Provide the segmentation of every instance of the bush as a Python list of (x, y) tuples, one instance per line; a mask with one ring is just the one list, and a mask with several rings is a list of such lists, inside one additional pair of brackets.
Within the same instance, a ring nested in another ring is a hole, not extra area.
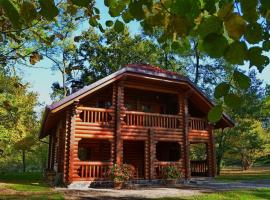
[(163, 172), (163, 178), (166, 179), (176, 179), (181, 178), (181, 173), (177, 167), (176, 165), (169, 165), (163, 168), (164, 171)]
[(133, 176), (135, 171), (134, 167), (131, 165), (126, 164), (120, 165), (114, 164), (110, 169), (108, 172), (109, 173), (109, 177), (115, 182), (122, 182), (130, 180)]

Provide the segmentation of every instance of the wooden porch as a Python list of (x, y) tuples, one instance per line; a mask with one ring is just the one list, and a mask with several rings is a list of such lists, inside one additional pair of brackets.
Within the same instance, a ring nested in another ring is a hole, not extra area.
[[(75, 176), (73, 180), (89, 181), (98, 180), (104, 180), (108, 179), (107, 174), (109, 167), (113, 165), (112, 158), (114, 154), (114, 143), (111, 139), (113, 136), (112, 126), (113, 127), (112, 121), (114, 117), (114, 110), (110, 108), (108, 109), (103, 108), (87, 107), (80, 106), (76, 108), (78, 112), (76, 122), (77, 123), (76, 130), (76, 134), (78, 137), (108, 139), (111, 143), (111, 153), (110, 160), (105, 162), (99, 161), (83, 161), (77, 160), (74, 163)], [(167, 134), (170, 140), (175, 141), (174, 134), (181, 135), (180, 130), (181, 117), (178, 115), (173, 115), (154, 113), (150, 113), (138, 111), (125, 111), (123, 114), (123, 127), (128, 131), (130, 136), (136, 130), (143, 130), (155, 129), (157, 135), (161, 131)], [(195, 133), (203, 135), (208, 133), (209, 129), (209, 126), (206, 120), (201, 118), (189, 117), (188, 124), (188, 128), (191, 134)], [(176, 165), (181, 171), (183, 168), (183, 161), (169, 162), (159, 161), (155, 158), (152, 165), (153, 177), (156, 179), (160, 179), (164, 171), (164, 167), (168, 165)], [(190, 161), (190, 173), (194, 176), (208, 176), (208, 161)], [(145, 179), (145, 173), (141, 174), (137, 166), (133, 164), (135, 170), (134, 179)], [(148, 145), (149, 142), (147, 138), (148, 136), (141, 138), (141, 136), (136, 133), (138, 138), (134, 141), (142, 141), (146, 143), (143, 145)], [(144, 155), (145, 162), (143, 166), (145, 171), (147, 171), (146, 164), (149, 155)], [(91, 131), (93, 130), (99, 130), (98, 135)], [(147, 147), (144, 151), (148, 152)], [(99, 134), (101, 130), (103, 134)], [(130, 140), (130, 137), (126, 138)]]

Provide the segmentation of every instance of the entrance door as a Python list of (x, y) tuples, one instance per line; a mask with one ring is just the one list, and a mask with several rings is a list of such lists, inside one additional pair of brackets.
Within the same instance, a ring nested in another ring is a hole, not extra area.
[(123, 143), (123, 163), (133, 165), (135, 169), (135, 177), (133, 178), (144, 178), (144, 152), (145, 142), (143, 141), (135, 141), (125, 140)]

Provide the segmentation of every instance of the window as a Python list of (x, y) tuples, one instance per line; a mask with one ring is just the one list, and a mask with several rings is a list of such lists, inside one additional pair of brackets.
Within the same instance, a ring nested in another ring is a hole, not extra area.
[(105, 100), (101, 100), (99, 101), (98, 102), (98, 108), (106, 108), (106, 109), (110, 108), (112, 104), (111, 101)]
[(79, 147), (78, 152), (78, 158), (82, 161), (87, 161), (91, 160), (91, 148), (81, 147)]
[(157, 160), (162, 161), (178, 161), (180, 159), (181, 155), (181, 150), (180, 146), (178, 142), (158, 142), (156, 146), (156, 154)]
[(107, 140), (92, 139), (88, 139), (84, 138), (85, 139), (80, 140), (78, 144), (78, 158), (82, 161), (97, 161), (106, 162), (110, 160), (111, 154), (111, 145), (109, 141)]
[(141, 111), (144, 112), (151, 112), (152, 111), (151, 106), (152, 105), (142, 104), (141, 107)]

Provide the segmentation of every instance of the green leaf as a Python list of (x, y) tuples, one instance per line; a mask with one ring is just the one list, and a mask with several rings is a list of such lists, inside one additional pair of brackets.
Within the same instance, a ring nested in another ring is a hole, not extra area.
[(104, 0), (104, 5), (108, 7), (115, 1), (113, 0)]
[(71, 2), (75, 5), (82, 7), (88, 7), (89, 5), (92, 1), (93, 0), (71, 0)]
[(263, 44), (263, 50), (265, 51), (269, 51), (270, 49), (270, 41), (268, 40), (266, 41), (264, 41)]
[(129, 23), (132, 19), (133, 21), (133, 17), (130, 13), (129, 10), (127, 10), (122, 14), (122, 18), (125, 23)]
[(216, 11), (216, 4), (215, 0), (204, 0), (205, 3), (204, 8), (205, 9), (211, 14), (214, 14)]
[(138, 0), (136, 1), (132, 1), (129, 3), (129, 7), (128, 7), (129, 12), (135, 19), (140, 20), (144, 19), (145, 17), (144, 11), (142, 7), (143, 6), (143, 2), (142, 0)]
[(101, 32), (104, 33), (105, 31), (101, 24), (98, 24), (98, 27)]
[(242, 73), (238, 71), (234, 71), (233, 78), (233, 79), (241, 89), (248, 89), (250, 86), (251, 82), (249, 77)]
[(258, 0), (240, 0), (241, 8), (241, 9), (243, 13), (243, 18), (250, 22), (256, 22), (258, 18), (258, 13), (256, 9), (257, 9), (258, 4)]
[(105, 23), (107, 27), (111, 27), (113, 25), (113, 21), (111, 20), (107, 20)]
[(252, 23), (247, 26), (247, 30), (245, 34), (245, 37), (247, 41), (251, 44), (253, 44), (257, 43), (261, 41), (263, 37), (263, 33), (262, 28), (258, 23)]
[(208, 113), (208, 120), (213, 123), (217, 122), (221, 119), (222, 115), (223, 109), (221, 105), (218, 105), (212, 108), (211, 109)]
[(208, 35), (204, 38), (202, 45), (204, 51), (210, 56), (214, 58), (218, 58), (223, 56), (225, 49), (227, 48), (228, 42), (226, 38), (224, 36), (213, 33), (212, 33)]
[(231, 93), (230, 93), (225, 96), (224, 97), (224, 101), (227, 106), (232, 108), (236, 108), (240, 106), (241, 105), (241, 101), (242, 101), (240, 97), (235, 94)]
[(8, 18), (12, 24), (14, 28), (18, 28), (17, 29), (21, 27), (20, 16), (18, 11), (12, 3), (8, 0), (0, 0), (0, 8), (2, 8), (3, 9), (5, 14)]
[(126, 8), (126, 5), (123, 1), (122, 3), (118, 2), (118, 3), (111, 4), (109, 7), (109, 12), (110, 16), (115, 17), (119, 16), (124, 9)]
[(36, 9), (34, 5), (34, 4), (29, 1), (26, 0), (25, 2), (24, 0), (20, 8), (20, 14), (26, 23), (30, 23), (31, 22), (36, 18), (37, 14)]
[(89, 24), (94, 27), (98, 26), (98, 24), (97, 20), (93, 17), (92, 16), (89, 20)]
[(244, 61), (246, 57), (247, 49), (246, 44), (243, 42), (236, 41), (232, 43), (228, 46), (228, 47), (225, 53), (225, 59), (232, 64), (237, 64), (241, 65), (244, 64)]
[(175, 51), (179, 50), (181, 47), (181, 45), (179, 41), (173, 41), (171, 45), (171, 48)]
[(219, 99), (220, 98), (227, 95), (230, 89), (230, 85), (227, 83), (224, 82), (220, 83), (220, 84), (216, 86), (214, 94), (215, 98)]
[(250, 62), (250, 67), (255, 66), (256, 66), (259, 71), (260, 71), (261, 73), (265, 66), (266, 67), (269, 63), (269, 58), (266, 56), (262, 55), (262, 48), (255, 46), (256, 47), (251, 47), (248, 51), (248, 52), (247, 56)]
[(222, 34), (223, 32), (223, 23), (219, 18), (215, 16), (211, 16), (203, 20), (203, 22), (199, 25), (198, 29), (199, 35), (203, 38), (205, 38), (208, 34), (213, 33)]
[(95, 13), (95, 14), (99, 15), (100, 14), (100, 10), (98, 8), (94, 7), (93, 9)]
[(224, 4), (219, 10), (218, 13), (218, 17), (222, 19), (223, 21), (227, 21), (231, 15), (233, 11), (233, 3), (229, 2), (231, 3)]
[(242, 16), (236, 13), (232, 13), (234, 14), (231, 14), (227, 21), (225, 21), (225, 27), (227, 31), (229, 36), (233, 39), (235, 40), (239, 40), (245, 32), (246, 30), (246, 23)]
[(117, 20), (116, 19), (114, 26), (114, 30), (119, 33), (124, 31), (125, 26), (124, 25), (121, 21)]
[(58, 12), (58, 8), (55, 5), (53, 0), (38, 0), (41, 8), (40, 13), (45, 19), (50, 20), (48, 21), (55, 19), (53, 18), (57, 16), (59, 11)]
[(193, 23), (195, 18), (197, 18), (199, 15), (201, 11), (200, 9), (201, 9), (200, 1), (196, 0), (176, 0), (178, 1), (173, 1), (172, 5), (170, 5), (171, 13), (175, 14), (176, 15), (181, 16), (187, 19), (188, 21)]

